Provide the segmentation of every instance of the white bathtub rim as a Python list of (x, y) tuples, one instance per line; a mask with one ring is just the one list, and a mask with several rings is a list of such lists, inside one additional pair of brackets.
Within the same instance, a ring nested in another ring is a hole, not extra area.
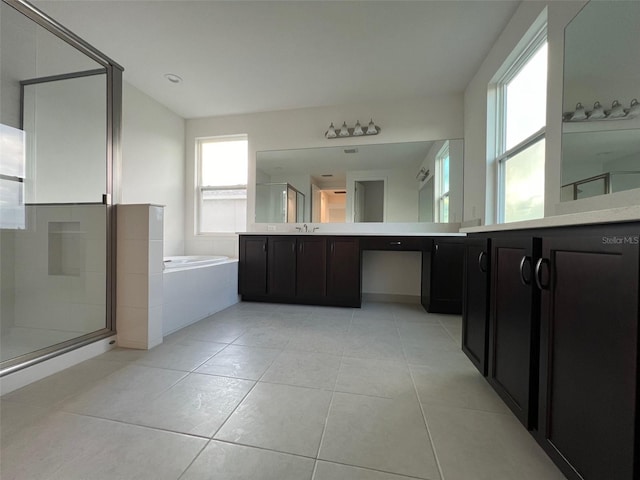
[[(201, 268), (205, 268), (216, 267), (216, 266), (234, 263), (238, 263), (239, 260), (237, 258), (229, 257), (225, 257), (224, 256), (225, 260), (219, 260), (214, 263), (200, 264), (189, 264), (187, 263), (182, 266), (176, 267), (164, 268), (162, 273), (171, 273), (181, 271), (197, 269)], [(197, 257), (192, 255), (190, 256), (179, 256), (165, 257), (165, 258), (188, 257)], [(209, 258), (214, 257), (212, 256), (199, 256), (205, 258)], [(223, 257), (221, 256), (215, 256), (216, 257)]]

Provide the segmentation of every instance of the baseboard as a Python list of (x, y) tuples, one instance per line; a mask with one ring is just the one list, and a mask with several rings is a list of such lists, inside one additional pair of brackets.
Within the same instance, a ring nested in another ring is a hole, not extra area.
[(362, 293), (362, 299), (364, 303), (368, 301), (373, 302), (396, 303), (400, 303), (413, 304), (420, 305), (420, 301), (421, 299), (419, 295), (395, 294), (376, 293)]

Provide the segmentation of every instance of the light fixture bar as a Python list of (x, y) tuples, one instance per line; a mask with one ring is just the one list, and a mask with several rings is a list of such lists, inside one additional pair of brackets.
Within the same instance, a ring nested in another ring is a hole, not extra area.
[(333, 121), (324, 135), (327, 139), (343, 138), (363, 136), (368, 135), (377, 135), (382, 129), (374, 123), (372, 119), (364, 129), (358, 120), (353, 128), (348, 127), (345, 120), (339, 129), (335, 129)]

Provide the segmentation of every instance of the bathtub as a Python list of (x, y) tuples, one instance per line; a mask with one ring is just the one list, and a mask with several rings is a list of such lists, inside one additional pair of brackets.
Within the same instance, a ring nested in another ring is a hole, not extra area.
[(171, 256), (167, 257), (164, 257), (164, 270), (171, 270), (181, 268), (190, 268), (218, 264), (229, 260), (229, 257), (223, 256)]
[(238, 290), (238, 260), (233, 258), (218, 256), (176, 256), (164, 258), (163, 285), (163, 336), (167, 335), (231, 306), (239, 301)]

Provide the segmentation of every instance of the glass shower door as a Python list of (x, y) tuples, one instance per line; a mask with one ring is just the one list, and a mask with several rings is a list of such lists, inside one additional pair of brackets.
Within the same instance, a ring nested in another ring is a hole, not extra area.
[[(110, 206), (106, 194), (109, 190), (107, 69), (2, 2), (2, 69), (18, 80), (14, 85), (2, 84), (2, 96), (18, 101), (14, 108), (3, 108), (0, 116), (2, 149), (0, 161), (0, 235), (1, 292), (0, 313), (0, 363), (3, 375), (7, 370), (110, 331), (109, 268), (108, 263)], [(18, 57), (22, 62), (12, 63)]]

